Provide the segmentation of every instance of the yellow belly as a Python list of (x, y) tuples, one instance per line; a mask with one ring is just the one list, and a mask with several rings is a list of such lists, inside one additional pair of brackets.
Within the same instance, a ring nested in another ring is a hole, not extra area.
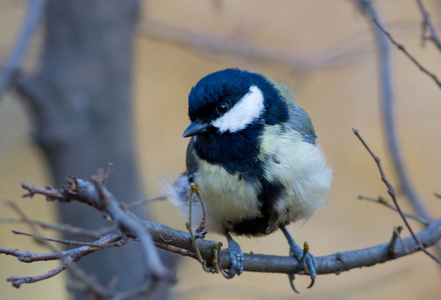
[(233, 175), (229, 173), (222, 167), (211, 164), (203, 160), (199, 160), (199, 168), (195, 179), (199, 183), (203, 200), (207, 208), (207, 229), (216, 232), (223, 233), (225, 224), (253, 218), (257, 216), (261, 216), (260, 207), (257, 197), (261, 186), (257, 183), (253, 183), (239, 178), (239, 175)]

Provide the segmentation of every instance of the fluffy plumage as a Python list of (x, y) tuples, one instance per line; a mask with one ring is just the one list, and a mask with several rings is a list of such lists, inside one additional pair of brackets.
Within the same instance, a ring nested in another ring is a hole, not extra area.
[[(178, 178), (173, 187), (167, 194), (169, 199), (182, 209), (184, 213), (188, 213), (190, 182), (198, 182), (206, 209), (208, 231), (224, 234), (230, 232), (240, 235), (255, 236), (268, 234), (297, 220), (309, 218), (317, 209), (325, 204), (330, 186), (332, 173), (319, 146), (315, 144), (316, 136), (310, 118), (294, 101), (294, 96), (287, 87), (261, 74), (239, 69), (226, 69), (209, 75), (200, 80), (192, 89), (189, 96), (189, 116), (192, 122), (184, 133), (185, 137), (192, 136), (187, 151), (187, 172)], [(199, 224), (202, 216), (200, 204), (194, 196), (193, 224)]]
[[(319, 146), (315, 145), (315, 133), (308, 115), (294, 101), (292, 93), (284, 86), (260, 74), (237, 69), (226, 69), (209, 75), (201, 80), (192, 90), (189, 97), (189, 115), (193, 122), (204, 122), (207, 126), (202, 133), (192, 137), (187, 150), (187, 172), (178, 179), (173, 190), (169, 191), (169, 199), (181, 208), (184, 213), (188, 213), (189, 176), (200, 184), (202, 196), (207, 208), (207, 225), (208, 231), (222, 234), (226, 231), (249, 236), (267, 234), (294, 221), (309, 218), (317, 209), (325, 204), (330, 186), (332, 171), (327, 167), (325, 159)], [(202, 218), (200, 204), (196, 201), (193, 208), (193, 224), (198, 224)], [(216, 112), (216, 106), (221, 102), (228, 102), (232, 108), (222, 116)], [(247, 115), (251, 111), (255, 116)], [(229, 124), (232, 129), (227, 129)]]

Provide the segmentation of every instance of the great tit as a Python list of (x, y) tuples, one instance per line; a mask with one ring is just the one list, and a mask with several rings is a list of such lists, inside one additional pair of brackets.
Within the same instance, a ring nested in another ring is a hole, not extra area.
[[(327, 163), (320, 147), (316, 144), (316, 134), (310, 119), (306, 112), (294, 102), (294, 96), (286, 86), (263, 74), (235, 68), (218, 71), (203, 78), (192, 88), (189, 97), (189, 116), (192, 123), (184, 132), (183, 137), (191, 137), (187, 150), (187, 171), (178, 178), (168, 193), (168, 199), (188, 214), (189, 208), (190, 184), (195, 182), (199, 184), (201, 194), (206, 213), (206, 224), (208, 232), (224, 234), (228, 241), (232, 267), (223, 274), (229, 279), (243, 272), (243, 255), (239, 245), (233, 240), (230, 234), (250, 236), (260, 236), (269, 234), (280, 228), (286, 237), (290, 247), (290, 254), (300, 262), (304, 252), (294, 241), (285, 227), (292, 222), (310, 218), (317, 209), (325, 204), (331, 183), (332, 172)], [(194, 196), (192, 210), (192, 224), (200, 224), (202, 216), (202, 208), (198, 199)], [(316, 264), (313, 256), (308, 252), (305, 259), (313, 284), (316, 276)], [(293, 275), (289, 275), (294, 289)]]

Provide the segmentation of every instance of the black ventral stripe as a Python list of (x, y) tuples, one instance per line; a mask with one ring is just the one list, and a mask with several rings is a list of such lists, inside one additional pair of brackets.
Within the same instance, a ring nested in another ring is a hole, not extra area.
[(261, 177), (260, 181), (262, 188), (261, 192), (258, 196), (258, 200), (260, 205), (261, 216), (254, 218), (245, 220), (232, 224), (231, 224), (233, 229), (232, 232), (238, 235), (257, 236), (267, 234), (278, 228), (273, 228), (273, 226), (269, 223), (273, 221), (274, 213), (274, 206), (276, 201), (280, 200), (285, 192), (283, 186), (278, 183), (270, 183), (265, 179)]

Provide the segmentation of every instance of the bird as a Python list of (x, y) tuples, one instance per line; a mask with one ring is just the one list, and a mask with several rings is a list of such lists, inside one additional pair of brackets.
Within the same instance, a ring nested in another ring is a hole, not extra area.
[[(191, 123), (183, 133), (183, 137), (190, 139), (187, 149), (186, 160), (187, 169), (174, 183), (167, 192), (167, 197), (188, 216), (190, 202), (191, 184), (197, 182), (202, 200), (192, 199), (192, 224), (200, 223), (205, 213), (207, 231), (222, 234), (227, 238), (232, 267), (222, 272), (228, 280), (242, 273), (244, 256), (238, 243), (230, 235), (257, 237), (267, 235), (280, 229), (287, 239), (290, 249), (289, 253), (300, 262), (305, 262), (310, 274), (312, 287), (316, 277), (316, 261), (313, 255), (307, 251), (304, 259), (304, 249), (298, 246), (286, 228), (290, 223), (309, 219), (317, 209), (325, 205), (332, 180), (332, 171), (327, 163), (321, 147), (316, 143), (317, 139), (310, 117), (295, 101), (293, 93), (287, 86), (263, 74), (238, 68), (228, 68), (210, 74), (204, 77), (191, 89), (188, 99), (188, 113)], [(294, 274), (288, 276), (293, 290), (298, 292), (294, 285)]]

